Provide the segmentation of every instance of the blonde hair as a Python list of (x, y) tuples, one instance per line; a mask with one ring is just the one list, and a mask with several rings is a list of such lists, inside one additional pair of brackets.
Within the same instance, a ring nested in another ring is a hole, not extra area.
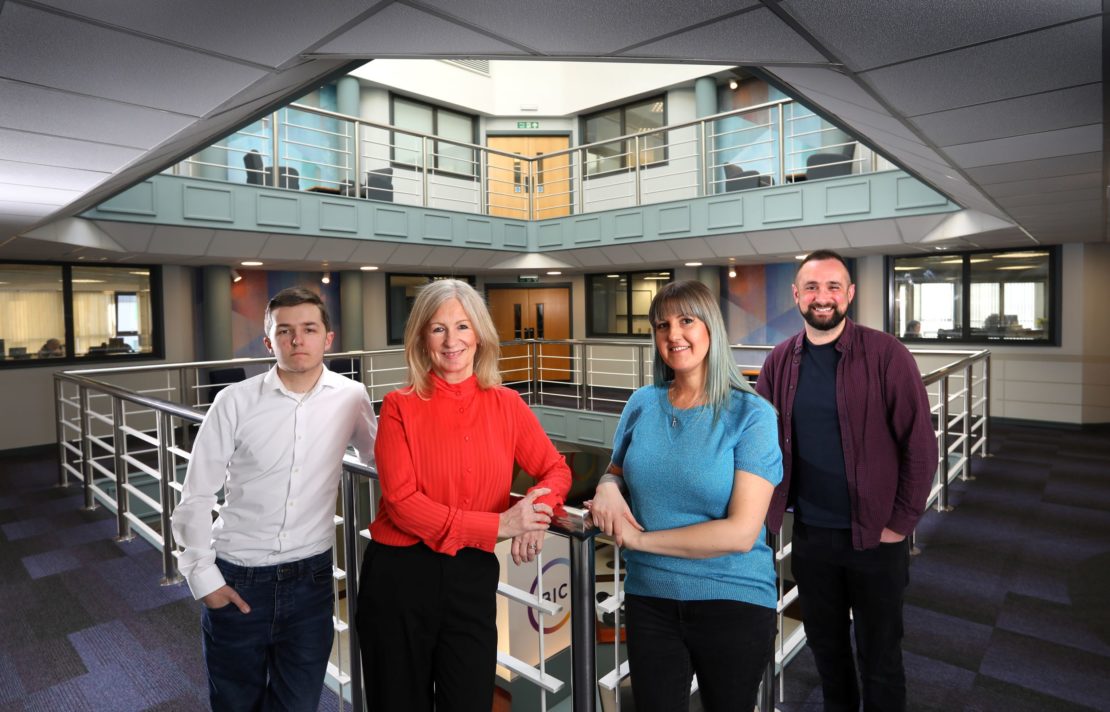
[[(701, 320), (706, 326), (710, 340), (709, 348), (706, 356), (706, 373), (705, 386), (706, 404), (712, 407), (716, 421), (728, 404), (732, 388), (754, 394), (754, 389), (741, 374), (735, 362), (729, 345), (726, 327), (718, 303), (707, 286), (700, 282), (692, 280), (665, 284), (656, 294), (649, 308), (648, 317), (653, 330), (657, 321), (673, 315), (693, 316)], [(654, 363), (654, 384), (658, 387), (666, 388), (669, 381), (673, 380), (674, 374), (664, 361), (658, 347)]]
[(478, 338), (473, 368), (480, 388), (487, 389), (500, 384), (502, 380), (499, 368), (500, 350), (499, 337), (485, 303), (477, 291), (466, 282), (454, 279), (444, 279), (431, 282), (420, 289), (406, 324), (404, 336), (404, 350), (408, 371), (407, 387), (423, 398), (429, 398), (432, 393), (432, 384), (428, 374), (433, 364), (425, 345), (427, 328), (436, 312), (443, 304), (452, 299), (457, 299), (466, 313)]

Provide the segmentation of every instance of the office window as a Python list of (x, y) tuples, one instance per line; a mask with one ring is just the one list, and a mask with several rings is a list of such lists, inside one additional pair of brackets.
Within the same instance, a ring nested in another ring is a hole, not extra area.
[[(391, 96), (391, 123), (396, 127), (467, 144), (475, 144), (477, 140), (477, 122), (473, 116), (397, 96)], [(428, 141), (428, 163), (431, 170), (462, 176), (477, 176), (478, 170), (474, 149), (445, 141)], [(392, 135), (392, 159), (395, 164), (418, 168), (424, 168), (423, 142), (420, 136), (394, 131)]]
[(5, 365), (29, 365), (41, 360), (73, 359), (80, 357), (99, 358), (132, 355), (161, 356), (161, 348), (156, 329), (152, 282), (157, 284), (157, 268), (133, 266), (123, 267), (93, 267), (78, 265), (0, 264), (0, 350)]
[(587, 275), (587, 331), (590, 337), (650, 336), (652, 332), (648, 317), (648, 312), (651, 302), (660, 286), (673, 280), (673, 270), (631, 273), (614, 273)]
[(419, 289), (433, 281), (443, 279), (457, 279), (465, 281), (474, 287), (475, 277), (469, 276), (390, 274), (386, 274), (387, 288), (386, 302), (388, 331), (388, 343), (394, 345), (403, 343), (405, 327)]
[(667, 160), (666, 149), (667, 141), (666, 132), (650, 132), (666, 125), (666, 96), (660, 96), (605, 110), (583, 117), (581, 134), (583, 144), (605, 142), (586, 149), (586, 168), (585, 173), (586, 177), (632, 168), (635, 164), (635, 141), (627, 139), (617, 141), (612, 139), (631, 134), (640, 134), (639, 161), (641, 167), (648, 168), (664, 164)]
[(1051, 344), (1058, 342), (1055, 326), (1058, 249), (964, 253), (892, 259), (893, 306), (890, 321), (893, 333), (907, 340), (1026, 343)]

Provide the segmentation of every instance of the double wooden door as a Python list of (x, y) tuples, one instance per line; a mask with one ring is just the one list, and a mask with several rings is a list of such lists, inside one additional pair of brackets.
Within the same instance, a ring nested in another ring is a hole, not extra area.
[[(572, 197), (569, 154), (547, 155), (569, 148), (569, 136), (491, 136), (486, 140), (489, 147), (516, 155), (511, 156), (489, 153), (488, 176), (488, 196), (490, 215), (519, 219), (545, 219), (569, 215)], [(530, 216), (528, 206), (530, 198), (534, 198), (533, 211)], [(535, 157), (539, 160), (530, 162), (524, 159)]]
[[(538, 286), (533, 288), (487, 285), (490, 311), (501, 341), (528, 339), (562, 340), (570, 338), (570, 286)], [(552, 381), (568, 381), (574, 369), (569, 345), (537, 344), (538, 379)], [(528, 345), (511, 345), (502, 348), (502, 376), (506, 383), (525, 381), (533, 378)]]

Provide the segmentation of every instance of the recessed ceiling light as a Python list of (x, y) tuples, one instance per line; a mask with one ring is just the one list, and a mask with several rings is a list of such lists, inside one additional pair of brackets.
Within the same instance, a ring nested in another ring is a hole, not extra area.
[(104, 283), (105, 280), (93, 279), (71, 279), (72, 283), (93, 284)]
[(703, 263), (701, 262), (687, 262), (686, 261), (685, 266), (690, 267), (699, 267), (703, 265)]
[(729, 270), (728, 276), (731, 278), (735, 278), (737, 273), (735, 269), (733, 268)]
[(806, 255), (802, 254), (798, 255), (795, 255), (794, 259), (799, 261), (805, 259)]
[(555, 276), (560, 275), (563, 273), (560, 271), (549, 271), (545, 273), (548, 275)]
[(360, 267), (361, 272), (362, 271), (376, 271), (380, 268), (378, 266), (366, 265)]
[(149, 276), (149, 271), (130, 271), (129, 274), (133, 275), (142, 276)]
[(258, 266), (262, 266), (264, 263), (260, 261), (242, 261), (241, 264), (242, 266), (251, 267)]
[(617, 274), (608, 274), (607, 277), (610, 278), (620, 278), (621, 275)]

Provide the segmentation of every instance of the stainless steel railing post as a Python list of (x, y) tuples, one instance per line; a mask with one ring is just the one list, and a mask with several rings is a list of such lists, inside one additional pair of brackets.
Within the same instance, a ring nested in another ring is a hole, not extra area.
[(126, 463), (124, 459), (124, 439), (126, 435), (123, 429), (123, 401), (117, 397), (112, 397), (113, 431), (112, 439), (113, 449), (113, 466), (115, 477), (115, 489), (117, 528), (117, 536), (116, 541), (131, 541), (134, 537), (130, 531), (129, 521), (127, 517), (128, 508)]
[(68, 457), (65, 442), (66, 433), (63, 423), (65, 415), (65, 405), (63, 401), (63, 386), (60, 378), (55, 377), (53, 381), (55, 412), (55, 425), (59, 462), (59, 478), (57, 486), (62, 487), (68, 487), (68, 477), (65, 465)]
[(423, 208), (430, 206), (429, 191), (429, 163), (428, 136), (421, 137), (421, 150), (422, 154), (421, 161), (421, 166), (422, 204)]
[(280, 109), (272, 114), (271, 149), (272, 158), (271, 173), (271, 187), (282, 187), (280, 175), (280, 154), (281, 150), (280, 129)]
[[(346, 599), (348, 630), (354, 632), (356, 625), (358, 590), (358, 574), (359, 558), (358, 533), (359, 529), (355, 493), (355, 478), (347, 468), (343, 468), (341, 475), (341, 493), (344, 523), (343, 527), (344, 539), (344, 569), (346, 573)], [(363, 689), (361, 681), (361, 671), (360, 648), (357, 633), (348, 633), (348, 656), (350, 667), (350, 687), (352, 708), (357, 712), (363, 710)]]
[(983, 441), (983, 446), (981, 450), (983, 458), (990, 456), (988, 439), (989, 429), (991, 394), (991, 355), (988, 353), (983, 361), (984, 365), (984, 408), (982, 437)]
[(81, 470), (83, 474), (84, 509), (91, 511), (96, 509), (96, 504), (93, 496), (92, 481), (94, 470), (92, 466), (92, 452), (90, 436), (89, 411), (89, 396), (87, 387), (81, 385), (79, 389), (82, 465)]
[(974, 415), (974, 401), (973, 362), (969, 361), (964, 369), (965, 386), (964, 391), (962, 458), (964, 463), (961, 469), (960, 479), (966, 481), (974, 479), (970, 471), (971, 463), (970, 458), (971, 452), (972, 419)]
[[(171, 521), (171, 516), (174, 505), (174, 489), (170, 484), (175, 481), (174, 461), (168, 445), (171, 440), (172, 424), (170, 412), (159, 411), (157, 425), (159, 485), (161, 503), (160, 520), (162, 531), (162, 539), (163, 577), (160, 582), (163, 586), (179, 584), (184, 579), (178, 572), (173, 554), (174, 544)], [(187, 423), (183, 422), (183, 428), (187, 428)]]
[(642, 204), (641, 164), (640, 146), (641, 146), (640, 135), (633, 136), (634, 156), (634, 205), (638, 206)]
[(571, 644), (572, 696), (574, 712), (596, 712), (596, 661), (594, 593), (595, 585), (594, 534), (588, 533), (584, 536), (569, 536), (571, 592)]
[(939, 382), (940, 392), (940, 409), (938, 420), (940, 428), (938, 448), (939, 453), (940, 487), (936, 509), (939, 512), (947, 512), (953, 509), (949, 506), (948, 489), (949, 468), (948, 445), (948, 419), (949, 377), (947, 373)]

